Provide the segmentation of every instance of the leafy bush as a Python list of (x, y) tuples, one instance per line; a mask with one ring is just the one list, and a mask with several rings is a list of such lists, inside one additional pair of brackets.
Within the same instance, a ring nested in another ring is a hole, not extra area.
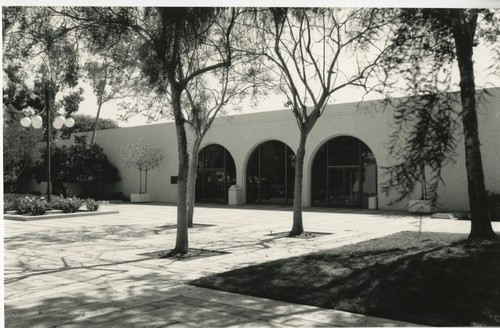
[[(18, 120), (25, 116), (22, 111), (16, 109), (17, 106), (10, 102), (15, 100), (9, 97), (15, 97), (17, 101), (23, 102), (29, 100), (22, 98), (28, 95), (33, 95), (33, 92), (22, 91), (18, 90), (16, 91), (12, 90), (6, 93), (9, 88), (19, 84), (8, 82), (9, 86), (5, 84), (3, 104), (3, 116), (4, 120), (3, 129), (3, 160), (4, 192), (16, 192), (18, 189), (18, 181), (20, 176), (25, 173), (35, 165), (40, 156), (37, 144), (43, 137), (43, 129), (27, 129), (22, 127)], [(18, 107), (26, 107), (26, 103)]]
[[(93, 186), (98, 186), (105, 183), (114, 183), (120, 180), (117, 168), (110, 163), (102, 148), (96, 144), (92, 145), (84, 144), (77, 144), (69, 146), (53, 146), (51, 150), (51, 165), (52, 183), (54, 192), (67, 196), (72, 188), (78, 185), (83, 186), (85, 197), (88, 197)], [(33, 171), (34, 177), (37, 182), (47, 181), (47, 153), (45, 152)], [(102, 188), (98, 188), (97, 192), (102, 191)]]
[(64, 199), (61, 203), (61, 209), (63, 213), (73, 213), (77, 211), (82, 205), (84, 201), (76, 197), (71, 197), (73, 198), (68, 198)]
[(15, 206), (15, 201), (9, 200), (5, 200), (4, 202), (3, 209), (5, 214), (8, 211), (12, 211), (16, 209)]
[(62, 205), (64, 201), (64, 197), (62, 196), (52, 195), (51, 198), (50, 204), (52, 208), (52, 209), (57, 210), (62, 210)]
[(14, 203), (15, 209), (17, 214), (41, 215), (45, 214), (47, 210), (50, 210), (50, 205), (43, 197), (39, 198), (34, 196), (25, 196), (17, 199)]
[(85, 200), (85, 205), (87, 209), (87, 210), (92, 211), (97, 211), (99, 208), (99, 203), (93, 199), (90, 198)]

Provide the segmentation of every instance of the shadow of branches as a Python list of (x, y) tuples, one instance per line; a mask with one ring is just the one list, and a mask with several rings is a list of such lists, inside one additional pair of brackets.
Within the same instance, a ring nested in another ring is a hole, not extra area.
[(193, 281), (193, 285), (286, 301), (423, 324), (442, 326), (500, 325), (500, 241), (488, 243), (472, 244), (463, 241), (466, 235), (424, 233), (417, 237), (415, 233), (404, 232), (375, 240), (298, 257), (270, 262), (206, 277)]

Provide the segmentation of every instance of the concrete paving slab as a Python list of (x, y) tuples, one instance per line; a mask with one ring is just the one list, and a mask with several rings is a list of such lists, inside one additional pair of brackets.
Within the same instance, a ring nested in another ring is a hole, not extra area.
[[(413, 324), (343, 312), (205, 289), (186, 285), (189, 281), (203, 276), (276, 259), (291, 257), (384, 236), (401, 231), (431, 231), (468, 233), (471, 222), (456, 220), (433, 219), (396, 212), (311, 209), (304, 210), (305, 231), (327, 232), (332, 234), (311, 239), (271, 238), (268, 234), (286, 231), (291, 227), (291, 209), (277, 206), (255, 207), (202, 206), (195, 209), (195, 223), (215, 225), (190, 230), (190, 247), (225, 251), (229, 254), (184, 261), (143, 257), (138, 254), (171, 249), (175, 243), (175, 230), (164, 227), (175, 224), (177, 207), (163, 204), (141, 205), (123, 203), (102, 206), (121, 213), (98, 217), (44, 220), (34, 222), (4, 221), (4, 282), (6, 323), (11, 327), (46, 327), (51, 326), (78, 327), (166, 327), (219, 326), (232, 327), (353, 326), (404, 326)], [(493, 224), (495, 231), (500, 231), (500, 223)]]

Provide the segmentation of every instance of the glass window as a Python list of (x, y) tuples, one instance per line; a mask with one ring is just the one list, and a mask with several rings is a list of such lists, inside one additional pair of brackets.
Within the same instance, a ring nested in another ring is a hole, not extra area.
[(328, 166), (342, 166), (359, 165), (360, 157), (359, 148), (359, 140), (355, 138), (349, 137), (337, 137), (328, 142), (329, 151), (328, 152)]
[(262, 203), (287, 204), (293, 202), (293, 183), (295, 171), (294, 168), (294, 155), (290, 148), (283, 143), (278, 141), (268, 141), (258, 146), (253, 152), (247, 165), (247, 203)]
[(312, 186), (312, 205), (325, 206), (352, 207), (368, 207), (368, 197), (377, 194), (377, 165), (374, 155), (364, 143), (353, 137), (344, 136), (331, 139), (320, 148), (313, 161), (312, 174), (311, 180)]
[(236, 170), (234, 161), (231, 155), (223, 146), (217, 145), (209, 145), (200, 151), (197, 177), (196, 184), (196, 201), (205, 202), (228, 202), (228, 190), (230, 186), (236, 183)]
[(327, 206), (327, 144), (324, 144), (317, 153), (313, 162), (312, 172), (312, 204), (315, 205)]

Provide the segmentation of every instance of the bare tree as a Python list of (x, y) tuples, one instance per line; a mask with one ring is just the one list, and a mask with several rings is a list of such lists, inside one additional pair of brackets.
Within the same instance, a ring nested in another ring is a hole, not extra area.
[[(300, 133), (300, 141), (296, 152), (295, 167), (295, 178), (293, 208), (293, 225), (289, 235), (294, 236), (304, 233), (302, 214), (303, 169), (307, 137), (323, 113), (331, 95), (350, 86), (368, 89), (367, 81), (387, 47), (387, 27), (391, 21), (382, 19), (382, 12), (377, 9), (343, 9), (335, 8), (312, 9), (298, 8), (292, 9), (272, 8), (261, 13), (258, 25), (258, 42), (261, 46), (260, 55), (266, 58), (270, 64), (269, 69), (277, 78), (276, 89), (287, 97), (286, 106), (290, 108), (296, 120)], [(348, 68), (346, 57), (354, 64)]]
[[(132, 53), (135, 57), (133, 64), (138, 66), (148, 81), (147, 87), (154, 91), (163, 102), (162, 107), (171, 109), (176, 128), (179, 164), (177, 182), (177, 233), (176, 244), (172, 253), (188, 253), (187, 204), (187, 179), (189, 163), (189, 156), (186, 131), (186, 118), (182, 109), (183, 94), (191, 81), (212, 71), (231, 66), (233, 57), (232, 40), (235, 23), (243, 10), (234, 8), (182, 8), (178, 7), (142, 8), (116, 7), (100, 8), (73, 8), (65, 11), (65, 15), (74, 19), (76, 23), (88, 32), (95, 49), (108, 49), (125, 41), (132, 42), (136, 47)], [(208, 53), (213, 55), (205, 60), (199, 59)], [(212, 49), (209, 53), (205, 49)]]
[[(251, 96), (256, 103), (255, 96), (260, 93), (259, 89), (265, 79), (261, 79), (260, 62), (241, 54), (234, 56), (231, 67), (225, 67), (195, 79), (187, 86), (185, 96), (186, 122), (194, 133), (194, 138), (191, 150), (188, 177), (188, 193), (187, 197), (188, 215), (188, 226), (193, 227), (196, 181), (198, 168), (200, 147), (204, 137), (210, 128), (215, 118), (221, 115), (227, 115), (226, 107), (231, 104), (233, 110), (238, 109), (238, 105), (246, 96)], [(248, 48), (252, 46), (241, 43), (237, 40), (232, 44)], [(237, 28), (244, 28), (239, 23)], [(207, 55), (205, 59), (211, 57)]]

